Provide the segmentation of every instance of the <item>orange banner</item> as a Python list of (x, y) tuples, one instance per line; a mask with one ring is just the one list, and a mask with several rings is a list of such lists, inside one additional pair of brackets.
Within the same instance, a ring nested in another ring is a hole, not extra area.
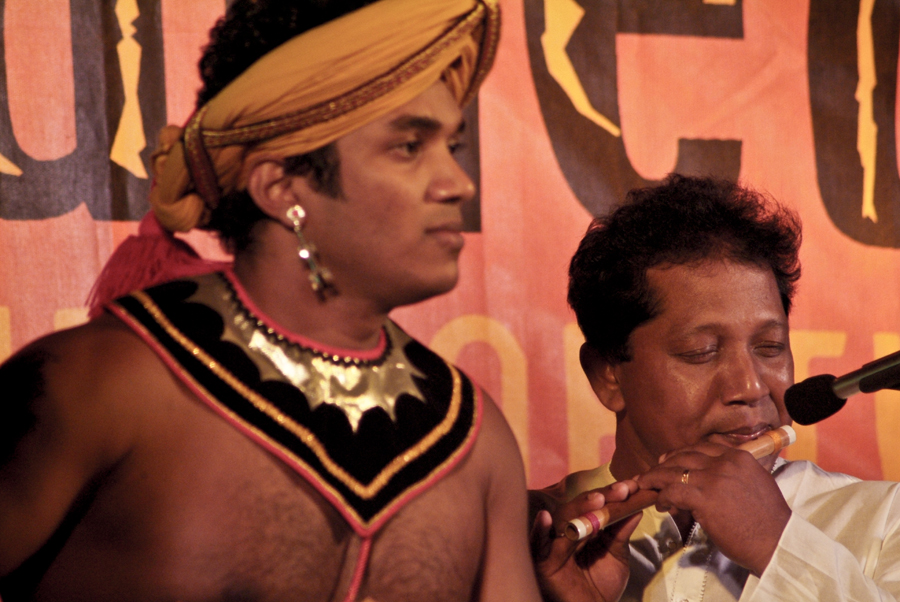
[[(572, 470), (595, 466), (612, 454), (614, 420), (593, 397), (577, 361), (581, 338), (565, 300), (567, 263), (592, 216), (606, 212), (630, 187), (655, 182), (673, 170), (734, 176), (798, 209), (804, 222), (803, 275), (791, 321), (797, 380), (819, 373), (843, 374), (900, 348), (900, 191), (896, 127), (900, 6), (868, 0), (614, 0), (510, 0), (502, 2), (504, 29), (495, 68), (481, 92), (473, 119), (478, 137), (473, 162), (480, 170), (480, 202), (470, 219), (460, 285), (453, 293), (395, 313), (395, 318), (415, 336), (458, 363), (500, 403), (521, 445), (532, 485), (546, 485)], [(115, 0), (5, 0), (2, 17), (4, 75), (0, 79), (0, 359), (39, 335), (85, 320), (83, 304), (103, 262), (146, 210), (147, 166), (157, 130), (167, 122), (182, 123), (192, 111), (197, 86), (196, 63), (209, 28), (224, 9), (224, 0)], [(812, 427), (802, 427), (788, 457), (815, 459), (825, 468), (871, 478), (900, 479), (900, 447), (892, 430), (900, 424), (900, 391), (854, 396), (839, 414)], [(209, 238), (192, 237), (207, 255), (217, 252)]]

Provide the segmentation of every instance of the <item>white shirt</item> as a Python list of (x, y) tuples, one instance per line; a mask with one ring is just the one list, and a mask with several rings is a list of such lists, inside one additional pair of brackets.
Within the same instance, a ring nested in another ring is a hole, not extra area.
[[(776, 481), (793, 513), (780, 539), (777, 549), (761, 578), (756, 578), (721, 554), (697, 525), (684, 543), (672, 517), (651, 507), (645, 510), (640, 524), (631, 538), (631, 577), (621, 601), (686, 602), (716, 601), (767, 602), (818, 602), (900, 600), (900, 484), (880, 481), (865, 481), (843, 474), (826, 472), (807, 461), (789, 462), (779, 459), (774, 470)], [(565, 481), (567, 497), (612, 483), (614, 479), (607, 466), (571, 475)]]

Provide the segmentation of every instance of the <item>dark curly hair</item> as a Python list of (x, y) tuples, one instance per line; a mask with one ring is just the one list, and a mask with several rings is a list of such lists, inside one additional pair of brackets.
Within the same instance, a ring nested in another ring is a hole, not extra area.
[(609, 214), (592, 222), (570, 263), (568, 300), (586, 340), (607, 361), (614, 363), (630, 361), (628, 341), (632, 330), (659, 314), (659, 300), (648, 284), (646, 273), (649, 268), (665, 264), (682, 265), (707, 259), (727, 259), (772, 269), (785, 312), (789, 313), (797, 281), (800, 276), (799, 249), (801, 241), (801, 225), (796, 213), (755, 191), (729, 181), (672, 174), (659, 186), (631, 190), (622, 205)]
[[(285, 42), (300, 34), (371, 3), (376, 0), (236, 0), (228, 8), (225, 15), (219, 19), (211, 31), (209, 44), (205, 47), (199, 65), (203, 85), (196, 100), (198, 109), (211, 99), (261, 57)], [(252, 241), (251, 231), (254, 225), (267, 217), (256, 205), (246, 191), (241, 190), (225, 195), (211, 213), (210, 220), (204, 228), (217, 232), (225, 247), (232, 252), (246, 249)], [(290, 175), (310, 175), (313, 183), (320, 191), (335, 197), (340, 195), (339, 159), (334, 143), (311, 152), (286, 159), (285, 168)]]

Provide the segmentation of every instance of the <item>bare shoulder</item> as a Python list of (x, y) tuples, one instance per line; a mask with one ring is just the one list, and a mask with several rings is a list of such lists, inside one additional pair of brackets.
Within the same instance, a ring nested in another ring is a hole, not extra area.
[(154, 365), (151, 355), (145, 345), (121, 323), (108, 315), (84, 325), (45, 336), (31, 343), (0, 366), (0, 391), (3, 391), (0, 412), (7, 417), (17, 417), (12, 423), (4, 421), (5, 428), (14, 428), (3, 441), (16, 441), (39, 422), (46, 427), (60, 428), (67, 418), (75, 419), (86, 414), (97, 417), (93, 410), (97, 410), (114, 397), (104, 394), (127, 374), (131, 374)]
[(128, 406), (124, 401), (152, 391), (159, 386), (144, 387), (150, 383), (160, 383), (159, 377), (166, 373), (165, 367), (146, 345), (120, 321), (107, 314), (84, 325), (48, 335), (31, 343), (0, 366), (1, 413), (16, 418), (5, 427), (14, 429), (4, 441), (17, 441), (38, 423), (48, 435), (83, 428), (90, 429), (94, 441), (105, 432), (103, 426), (114, 424), (118, 432), (128, 424)]
[(478, 598), (484, 602), (496, 600), (539, 600), (539, 595), (528, 549), (528, 520), (525, 470), (517, 440), (499, 407), (485, 394), (482, 432), (473, 452), (473, 460), (484, 467), (482, 471), (487, 480), (487, 494), (485, 502), (485, 543)]
[(487, 502), (492, 494), (505, 491), (510, 487), (524, 491), (525, 476), (521, 453), (514, 435), (502, 411), (486, 392), (482, 392), (482, 415), (480, 428), (472, 449), (457, 471), (451, 475), (451, 482), (456, 480), (465, 481), (467, 485), (477, 489)]
[(514, 435), (502, 411), (488, 394), (484, 392), (482, 427), (473, 454), (473, 460), (484, 468), (485, 474), (495, 481), (499, 479), (503, 482), (507, 482), (511, 479), (518, 484), (519, 480), (524, 484), (524, 470), (521, 453)]
[(114, 318), (106, 316), (82, 326), (48, 335), (28, 345), (0, 366), (0, 543), (0, 575), (13, 568), (43, 544), (89, 485), (127, 453), (133, 439), (136, 418), (133, 404), (123, 403), (151, 379), (158, 378), (165, 369), (141, 341)]

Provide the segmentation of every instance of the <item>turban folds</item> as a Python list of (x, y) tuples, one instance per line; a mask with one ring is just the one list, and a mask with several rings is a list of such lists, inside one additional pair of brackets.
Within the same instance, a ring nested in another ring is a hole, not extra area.
[(491, 67), (499, 35), (499, 0), (381, 0), (294, 37), (258, 60), (192, 116), (184, 130), (170, 126), (161, 133), (160, 147), (153, 159), (156, 180), (149, 199), (157, 219), (168, 231), (185, 231), (204, 225), (222, 195), (245, 188), (249, 169), (262, 160), (298, 155), (320, 148), (394, 110), (420, 95), (439, 79), (444, 80), (461, 107), (470, 100)]

